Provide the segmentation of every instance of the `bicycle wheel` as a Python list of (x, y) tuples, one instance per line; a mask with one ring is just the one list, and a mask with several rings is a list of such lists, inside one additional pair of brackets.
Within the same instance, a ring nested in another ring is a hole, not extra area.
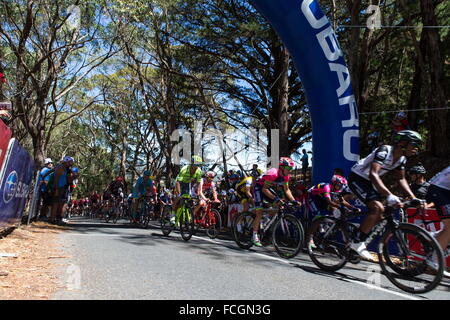
[(219, 235), (221, 226), (221, 217), (218, 211), (213, 209), (210, 212), (210, 216), (207, 215), (205, 218), (206, 220), (206, 225), (208, 226), (206, 230), (207, 235), (212, 239), (216, 238)]
[(288, 259), (295, 257), (303, 247), (304, 235), (304, 231), (299, 221), (294, 215), (287, 214), (277, 219), (273, 228), (272, 239), (275, 248), (280, 257)]
[(182, 237), (184, 241), (189, 241), (191, 238), (194, 232), (194, 221), (193, 210), (186, 206), (182, 206), (182, 211), (180, 215), (180, 232)]
[(104, 219), (106, 223), (108, 223), (110, 219), (110, 211), (107, 211), (104, 216)]
[(346, 230), (342, 226), (338, 225), (334, 219), (327, 217), (321, 217), (312, 222), (311, 226), (307, 233), (306, 242), (308, 253), (311, 259), (320, 269), (331, 272), (341, 269), (347, 263), (346, 254), (346, 245), (348, 237)]
[[(415, 225), (403, 223), (394, 230), (388, 229), (381, 238), (378, 255), (380, 266), (387, 278), (397, 287), (407, 292), (414, 293), (424, 293), (433, 290), (441, 281), (445, 264), (442, 250), (435, 238), (426, 231)], [(427, 260), (431, 260), (433, 256), (437, 265), (437, 270), (430, 269), (427, 264)]]
[(116, 224), (119, 218), (119, 210), (116, 208), (114, 208), (113, 211), (113, 223)]
[(161, 217), (160, 224), (161, 222), (161, 228), (163, 235), (167, 236), (172, 232), (173, 228), (173, 227), (170, 221), (171, 215), (170, 209), (166, 208), (165, 208)]
[(252, 240), (253, 228), (254, 214), (247, 212), (241, 212), (237, 217), (235, 221), (233, 235), (234, 235), (234, 239), (238, 246), (243, 249), (250, 249), (253, 245)]

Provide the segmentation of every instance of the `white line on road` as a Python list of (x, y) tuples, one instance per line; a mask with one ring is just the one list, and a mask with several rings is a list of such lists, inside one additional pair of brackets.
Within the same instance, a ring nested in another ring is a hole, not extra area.
[[(396, 295), (407, 299), (414, 300), (426, 300), (417, 297), (389, 290), (389, 289), (382, 288), (378, 286), (350, 279), (337, 276), (336, 277), (336, 278), (341, 280), (346, 281), (366, 287), (366, 288), (379, 290), (384, 292)], [(262, 256), (262, 257), (274, 260), (281, 262), (285, 264), (291, 264), (291, 262), (276, 257), (272, 257), (265, 254), (254, 252), (248, 252), (251, 254)], [(221, 243), (214, 240), (195, 236), (192, 237), (195, 238), (211, 242), (220, 245)]]

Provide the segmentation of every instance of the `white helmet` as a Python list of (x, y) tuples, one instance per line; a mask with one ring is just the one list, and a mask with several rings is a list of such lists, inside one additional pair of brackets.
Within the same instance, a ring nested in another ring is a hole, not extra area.
[(52, 160), (51, 158), (46, 158), (44, 161), (44, 165), (46, 165), (54, 162)]

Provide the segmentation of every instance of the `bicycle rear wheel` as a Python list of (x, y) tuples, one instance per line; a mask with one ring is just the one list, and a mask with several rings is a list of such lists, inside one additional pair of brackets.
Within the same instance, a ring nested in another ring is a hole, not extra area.
[(320, 269), (331, 272), (341, 269), (347, 263), (346, 252), (346, 247), (348, 236), (344, 228), (337, 224), (336, 225), (336, 220), (328, 217), (321, 217), (312, 222), (306, 238), (306, 243), (309, 255), (311, 259)]
[(277, 220), (273, 228), (273, 232), (272, 237), (274, 246), (276, 250), (280, 257), (288, 259), (295, 257), (303, 247), (304, 235), (304, 231), (299, 221), (294, 215), (286, 214)]
[(194, 232), (194, 219), (193, 210), (188, 207), (184, 206), (183, 205), (182, 210), (182, 211), (180, 215), (180, 232), (182, 237), (184, 241), (189, 241), (191, 238)]
[(212, 239), (216, 238), (220, 232), (221, 224), (221, 217), (218, 211), (213, 209), (211, 209), (210, 216), (207, 215), (205, 218), (206, 219), (206, 223), (208, 226), (206, 230), (207, 235)]
[(252, 239), (253, 230), (254, 214), (247, 212), (242, 212), (236, 217), (235, 222), (233, 227), (233, 231), (234, 239), (238, 246), (243, 249), (248, 249), (253, 246)]
[[(424, 293), (433, 290), (441, 281), (445, 264), (442, 250), (435, 238), (426, 231), (415, 225), (403, 223), (394, 230), (388, 229), (381, 238), (378, 255), (381, 268), (388, 279), (397, 287), (407, 292), (414, 293)], [(438, 269), (434, 270), (428, 267), (427, 260), (431, 260), (433, 256)]]

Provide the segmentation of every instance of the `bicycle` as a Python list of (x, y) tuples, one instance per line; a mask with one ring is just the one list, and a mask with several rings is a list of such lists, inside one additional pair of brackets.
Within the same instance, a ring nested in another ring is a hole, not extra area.
[[(433, 289), (440, 283), (443, 273), (443, 253), (439, 245), (432, 235), (415, 225), (397, 221), (394, 216), (394, 209), (387, 207), (381, 222), (374, 227), (365, 242), (366, 246), (373, 242), (376, 236), (381, 235), (378, 247), (378, 261), (383, 272), (394, 285), (407, 292), (414, 293), (424, 293)], [(359, 212), (350, 212), (342, 204), (339, 209), (341, 216), (320, 216), (315, 219), (307, 233), (307, 239), (308, 255), (316, 266), (325, 271), (334, 272), (344, 267), (348, 261), (357, 265), (362, 259), (349, 247), (358, 226), (348, 221), (353, 218), (364, 215)], [(434, 272), (428, 272), (427, 260), (432, 258), (433, 254), (437, 256), (438, 270)]]
[(146, 195), (141, 198), (140, 205), (141, 205), (138, 222), (143, 228), (148, 228), (149, 222), (154, 219), (154, 209), (153, 196), (150, 196)]
[[(304, 230), (299, 220), (292, 214), (296, 209), (295, 205), (288, 203), (283, 203), (278, 209), (272, 210), (273, 215), (268, 212), (264, 212), (261, 222), (261, 226), (258, 232), (259, 238), (264, 247), (272, 243), (280, 257), (288, 259), (295, 257), (303, 247), (304, 235)], [(240, 213), (236, 219), (233, 232), (235, 241), (240, 248), (249, 249), (253, 246), (252, 240), (253, 228), (253, 223), (255, 216), (254, 210)]]
[(194, 233), (196, 232), (201, 228), (206, 229), (206, 233), (210, 239), (215, 239), (220, 232), (221, 225), (222, 225), (220, 213), (216, 209), (212, 209), (213, 202), (208, 201), (206, 207), (199, 210), (198, 215), (194, 221)]
[[(434, 225), (436, 223), (441, 223), (442, 220), (438, 216), (434, 216), (438, 220), (427, 220), (426, 218), (427, 214), (426, 209), (418, 207), (413, 209), (415, 209), (413, 214), (408, 214), (407, 210), (404, 211), (405, 215), (404, 217), (404, 222), (408, 222), (408, 220), (412, 218), (419, 217), (421, 221), (420, 227), (429, 233), (435, 238), (439, 233), (436, 229)], [(443, 250), (445, 267), (447, 267), (447, 259), (450, 255), (450, 242), (447, 247)], [(426, 203), (424, 199), (423, 203)]]
[(161, 228), (164, 235), (167, 236), (177, 227), (179, 226), (180, 232), (183, 240), (188, 241), (190, 240), (194, 232), (194, 222), (193, 207), (194, 209), (193, 199), (188, 195), (182, 195), (180, 199), (180, 205), (175, 215), (175, 220), (173, 224), (172, 219), (170, 212), (164, 212), (164, 214), (161, 218)]

